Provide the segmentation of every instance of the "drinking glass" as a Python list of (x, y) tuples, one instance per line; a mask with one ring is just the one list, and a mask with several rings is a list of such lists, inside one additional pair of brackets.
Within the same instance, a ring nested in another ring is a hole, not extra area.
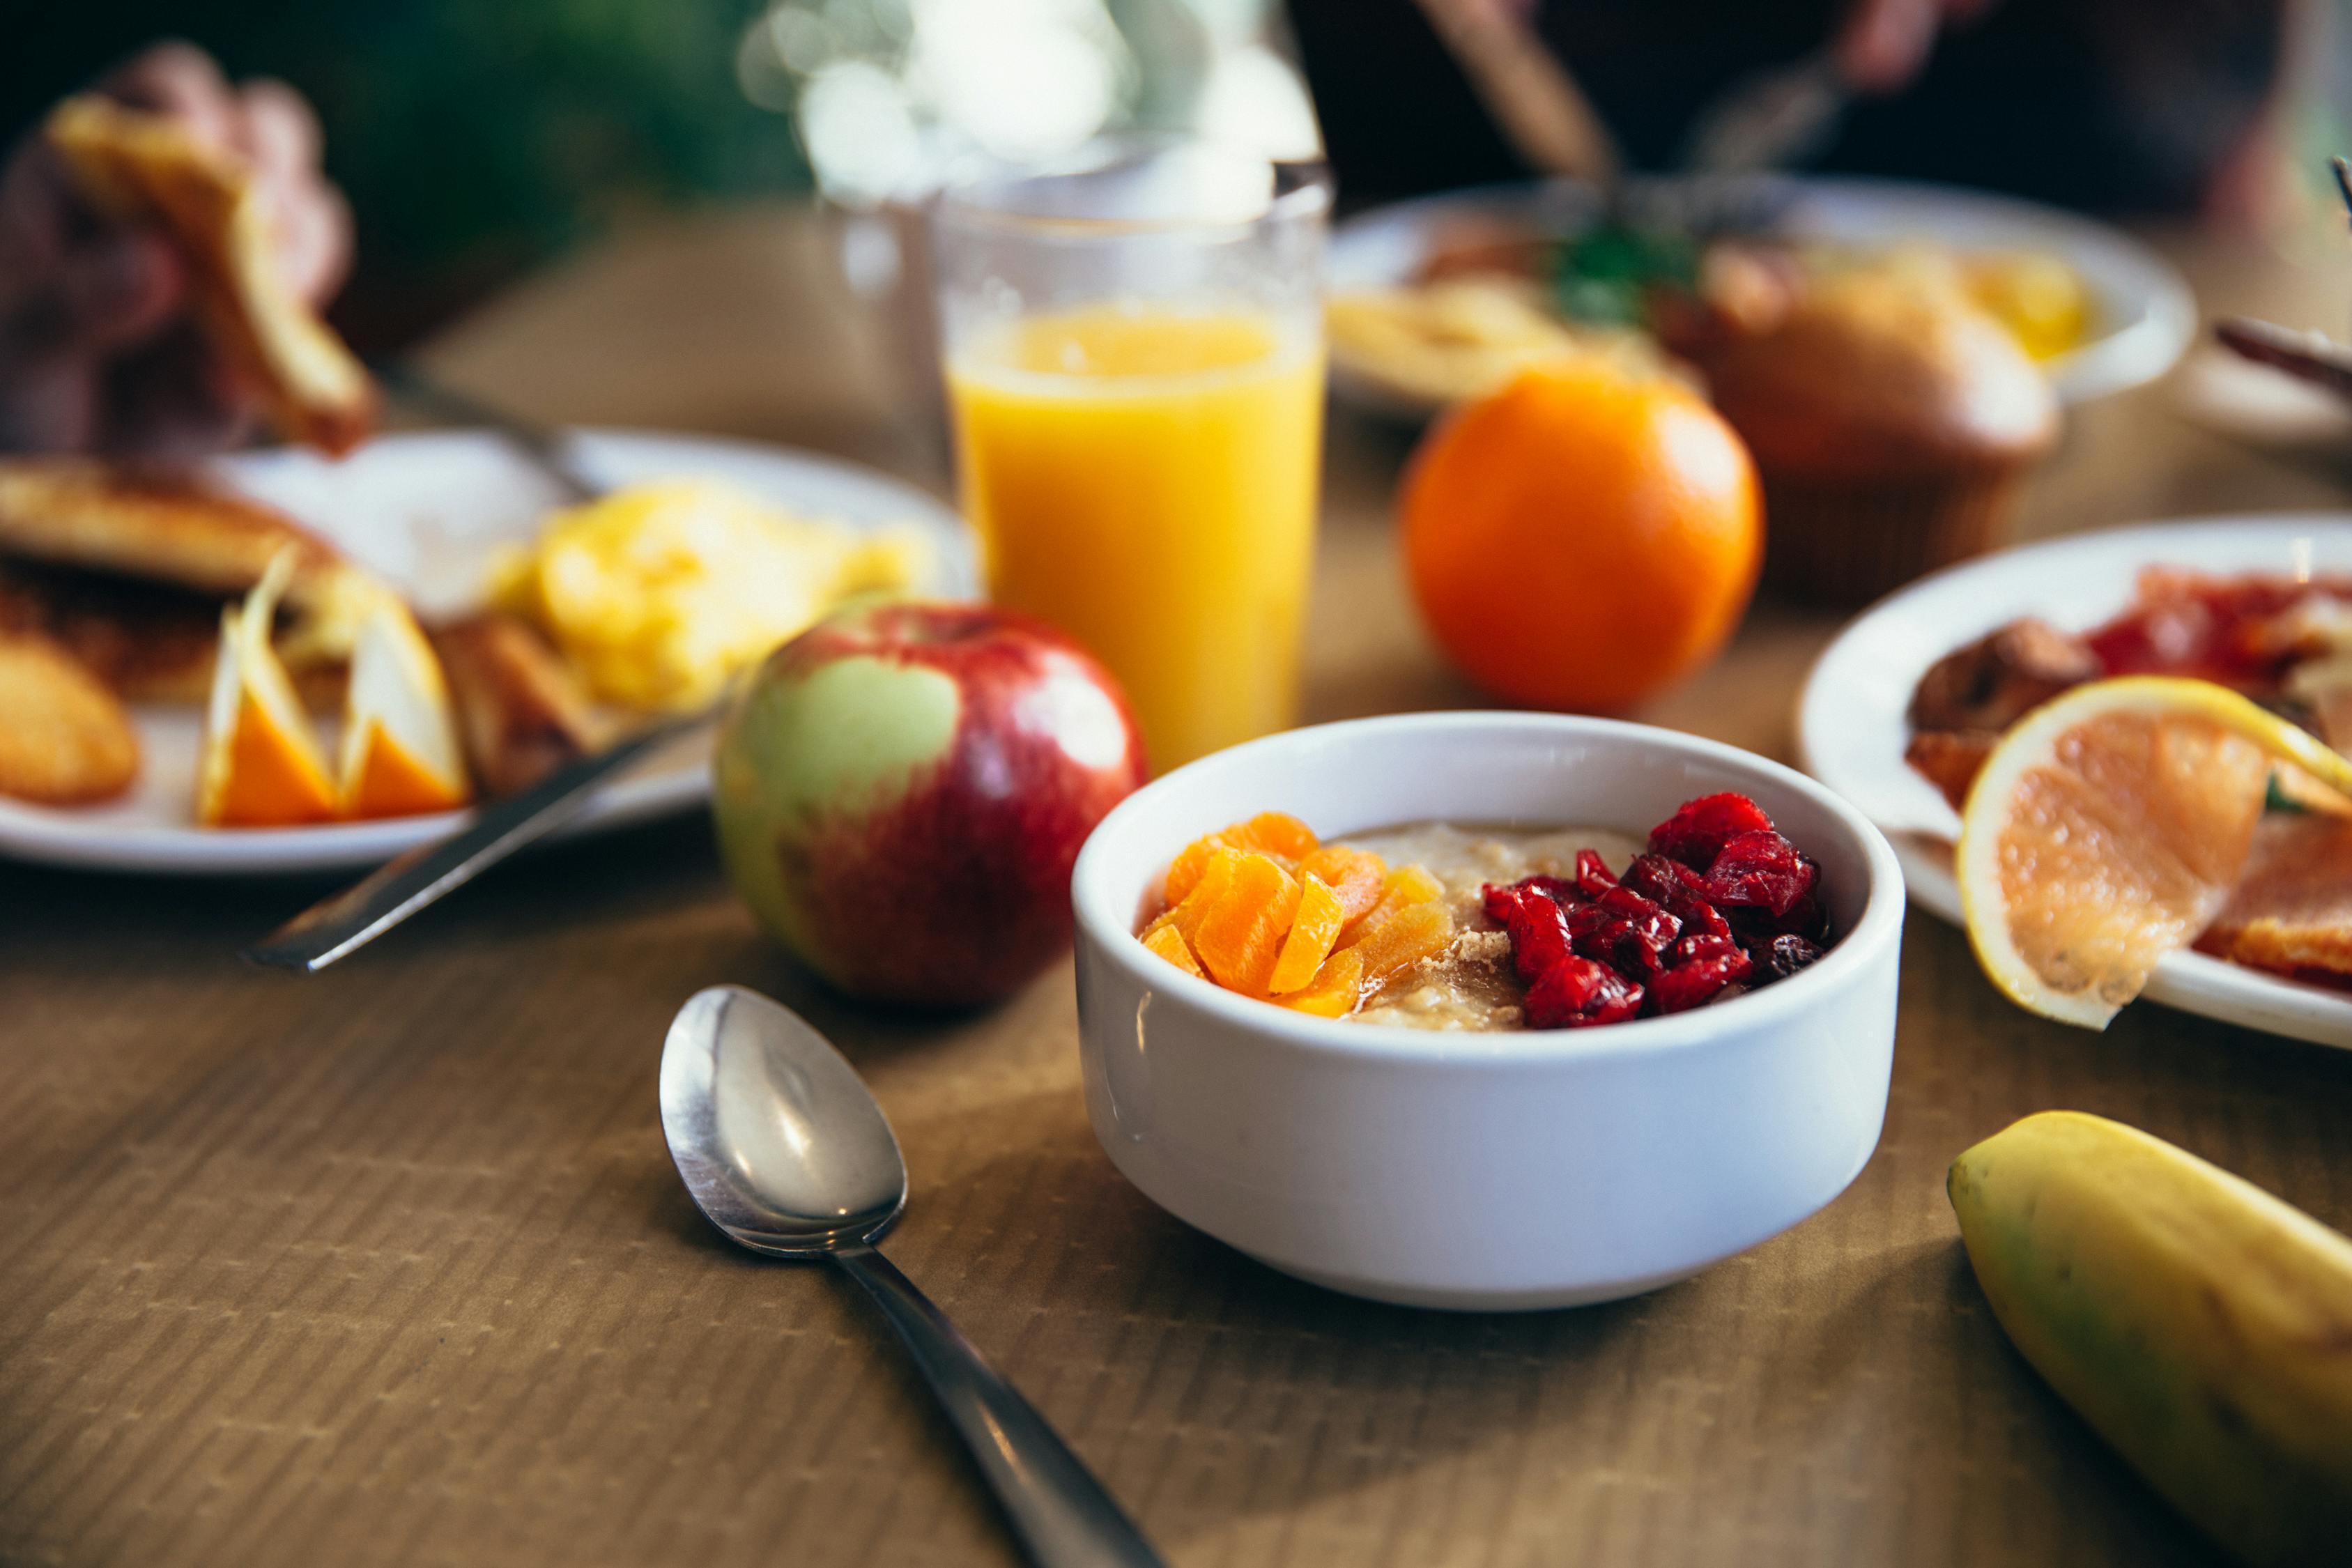
[(1301, 641), (1312, 563), (1323, 401), (1320, 271), (1330, 191), (1319, 169), (1267, 163), (1200, 143), (1141, 142), (1106, 148), (1076, 167), (976, 180), (943, 195), (934, 216), (942, 342), (961, 505), (977, 531), (991, 599), (1056, 625), (1094, 651), (1125, 686), (1158, 770), (1297, 721)]

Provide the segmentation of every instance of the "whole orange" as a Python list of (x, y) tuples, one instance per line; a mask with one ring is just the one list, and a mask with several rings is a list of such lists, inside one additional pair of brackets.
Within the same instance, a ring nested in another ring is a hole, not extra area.
[(1529, 369), (1501, 391), (1460, 408), (1432, 429), (1412, 456), (1399, 503), (1408, 574), (1426, 624), (1443, 648), (1475, 681), (1510, 699), (1539, 707), (1608, 712), (1636, 705), (1706, 663), (1735, 629), (1754, 589), (1764, 541), (1758, 485), (1748, 450), (1706, 402), (1675, 381), (1581, 360)]

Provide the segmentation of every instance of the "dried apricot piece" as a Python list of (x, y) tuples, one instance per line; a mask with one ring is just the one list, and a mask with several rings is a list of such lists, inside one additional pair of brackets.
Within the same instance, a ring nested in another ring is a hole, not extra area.
[[(1301, 901), (1301, 884), (1271, 857), (1258, 853), (1237, 855), (1224, 885), (1190, 934), (1195, 952), (1212, 976), (1223, 987), (1263, 997)], [(1204, 889), (1215, 872), (1214, 862), (1202, 882)]]
[(1295, 873), (1300, 860), (1318, 848), (1318, 837), (1302, 821), (1286, 814), (1268, 812), (1192, 841), (1172, 861), (1166, 878), (1164, 898), (1171, 907), (1190, 894), (1217, 847), (1265, 854)]
[(1207, 978), (1204, 972), (1181, 932), (1171, 923), (1156, 923), (1144, 933), (1141, 941), (1146, 948), (1175, 966), (1197, 977)]
[(1166, 876), (1164, 889), (1165, 902), (1171, 908), (1181, 903), (1194, 889), (1216, 850), (1228, 847), (1221, 835), (1212, 834), (1194, 840), (1175, 857)]
[(1392, 868), (1385, 878), (1381, 898), (1370, 911), (1342, 931), (1340, 944), (1343, 948), (1362, 942), (1370, 932), (1400, 910), (1420, 904), (1437, 902), (1443, 899), (1444, 889), (1430, 872), (1416, 864)]
[(1161, 919), (1180, 931), (1189, 943), (1196, 942), (1199, 926), (1208, 910), (1224, 895), (1243, 858), (1239, 853), (1221, 844), (1213, 845), (1202, 869), (1182, 899), (1172, 905)]
[(1337, 892), (1315, 873), (1301, 871), (1301, 895), (1295, 918), (1267, 985), (1270, 992), (1277, 995), (1303, 989), (1313, 982), (1335, 943), (1344, 921), (1344, 908)]
[(1355, 1009), (1361, 998), (1363, 965), (1360, 954), (1353, 949), (1334, 954), (1323, 963), (1309, 986), (1277, 999), (1282, 1006), (1324, 1017), (1340, 1018)]
[(1385, 860), (1376, 853), (1337, 844), (1320, 847), (1301, 859), (1301, 872), (1317, 875), (1338, 894), (1344, 910), (1343, 927), (1365, 916), (1379, 903), (1384, 890), (1388, 869)]
[(1280, 812), (1264, 812), (1226, 830), (1223, 837), (1236, 848), (1256, 851), (1295, 865), (1318, 849), (1320, 843), (1314, 832), (1300, 819)]
[(1367, 993), (1375, 991), (1414, 963), (1442, 952), (1454, 942), (1453, 917), (1442, 902), (1422, 901), (1406, 906), (1385, 918), (1349, 951), (1360, 954), (1363, 966), (1363, 985)]

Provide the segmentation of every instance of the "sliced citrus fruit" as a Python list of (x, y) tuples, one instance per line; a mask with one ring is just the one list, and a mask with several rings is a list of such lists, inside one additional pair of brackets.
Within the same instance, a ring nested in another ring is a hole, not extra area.
[(453, 809), (470, 798), (447, 687), (437, 658), (406, 606), (387, 595), (373, 607), (362, 624), (351, 666), (342, 746), (341, 805), (345, 816), (361, 818), (398, 816)]
[(1980, 771), (1966, 802), (1956, 869), (1969, 934), (1986, 973), (2011, 1000), (2044, 1016), (2098, 1029), (2141, 990), (2160, 959), (2193, 942), (2221, 910), (2245, 866), (2273, 763), (2289, 763), (2340, 794), (2352, 795), (2352, 762), (2242, 696), (2210, 683), (2172, 678), (2130, 677), (2080, 685), (2034, 711), (2003, 735)]
[(277, 604), (293, 571), (291, 552), (280, 554), (242, 604), (225, 608), (215, 674), (209, 697), (198, 780), (197, 820), (207, 826), (285, 826), (328, 821), (337, 814), (337, 795), (310, 723), (271, 641)]

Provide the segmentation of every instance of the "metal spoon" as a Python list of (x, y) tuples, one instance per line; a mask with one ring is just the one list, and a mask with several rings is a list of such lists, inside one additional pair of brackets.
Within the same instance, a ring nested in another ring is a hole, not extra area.
[(661, 1065), (659, 1095), (664, 1132), (685, 1184), (705, 1215), (735, 1242), (755, 1252), (790, 1259), (829, 1258), (865, 1289), (916, 1362), (967, 1445), (1031, 1560), (1042, 1568), (1161, 1568), (1161, 1561), (1094, 1476), (969, 1341), (873, 1245), (899, 1215), (908, 1190), (904, 1161), (886, 1116), (848, 1062), (813, 1027), (782, 1005), (740, 986), (701, 990), (683, 1005), (668, 1031)]

